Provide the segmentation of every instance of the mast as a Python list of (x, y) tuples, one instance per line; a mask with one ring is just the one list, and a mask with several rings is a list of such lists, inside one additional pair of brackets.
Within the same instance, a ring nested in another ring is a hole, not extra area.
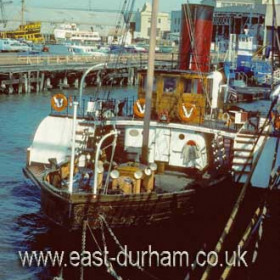
[(25, 24), (24, 23), (24, 9), (25, 1), (24, 0), (20, 1), (22, 2), (21, 13), (21, 25)]
[(144, 127), (143, 131), (142, 154), (142, 159), (143, 163), (148, 163), (149, 149), (148, 151), (149, 141), (149, 135), (150, 125), (151, 113), (152, 93), (153, 89), (154, 71), (154, 62), (155, 54), (156, 36), (157, 19), (158, 9), (158, 0), (153, 0), (152, 4), (151, 27), (149, 47), (148, 64), (147, 77), (147, 81), (145, 99), (145, 104)]

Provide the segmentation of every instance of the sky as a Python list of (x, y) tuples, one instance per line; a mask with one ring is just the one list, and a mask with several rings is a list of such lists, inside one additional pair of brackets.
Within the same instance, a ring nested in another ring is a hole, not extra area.
[[(124, 0), (47, 0), (49, 1), (43, 0), (25, 0), (26, 7), (30, 6), (37, 7), (68, 8), (72, 8), (89, 9), (90, 6), (92, 10), (96, 9), (110, 9), (119, 10), (124, 2)], [(169, 12), (173, 10), (177, 10), (181, 8), (181, 4), (186, 2), (186, 0), (159, 0), (159, 11), (164, 12)], [(152, 3), (152, 0), (135, 0), (135, 6), (134, 10), (141, 9), (146, 1)], [(13, 4), (20, 5), (21, 1), (19, 0), (13, 0)]]

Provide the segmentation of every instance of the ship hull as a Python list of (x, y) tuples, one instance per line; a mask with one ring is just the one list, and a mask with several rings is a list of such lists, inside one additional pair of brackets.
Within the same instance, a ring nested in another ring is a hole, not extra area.
[(162, 222), (168, 220), (182, 220), (186, 217), (196, 213), (199, 215), (206, 210), (206, 212), (214, 210), (215, 206), (221, 205), (217, 201), (221, 198), (220, 194), (226, 191), (227, 195), (230, 200), (235, 196), (236, 191), (230, 187), (229, 181), (225, 175), (207, 183), (203, 186), (196, 184), (193, 188), (183, 191), (171, 193), (163, 193), (159, 194), (154, 192), (148, 193), (120, 195), (98, 195), (78, 193), (71, 195), (62, 193), (54, 188), (46, 182), (37, 178), (27, 167), (23, 171), (26, 177), (30, 179), (37, 186), (41, 189), (41, 207), (46, 216), (56, 224), (71, 230), (76, 230), (82, 227), (83, 221), (86, 219), (92, 229), (99, 228), (101, 219), (104, 218), (111, 227), (124, 227), (149, 225)]

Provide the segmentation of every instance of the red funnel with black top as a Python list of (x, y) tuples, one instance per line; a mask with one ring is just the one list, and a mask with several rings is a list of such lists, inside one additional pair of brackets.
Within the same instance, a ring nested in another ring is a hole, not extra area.
[(211, 1), (211, 3), (206, 3), (206, 1), (202, 1), (201, 4), (182, 4), (181, 31), (180, 50), (179, 61), (179, 65), (180, 69), (185, 70), (191, 69), (191, 70), (203, 72), (208, 72), (210, 67), (210, 49), (212, 37), (213, 21), (213, 12), (215, 4)]

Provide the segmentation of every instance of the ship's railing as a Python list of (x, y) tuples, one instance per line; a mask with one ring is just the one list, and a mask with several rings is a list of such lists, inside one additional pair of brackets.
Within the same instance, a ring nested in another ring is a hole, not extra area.
[[(137, 98), (133, 97), (128, 97), (121, 99), (115, 99), (111, 98), (105, 99), (87, 96), (84, 96), (81, 103), (78, 108), (78, 118), (88, 120), (97, 120), (101, 121), (106, 120), (129, 119), (136, 119), (143, 120), (143, 118), (138, 118), (134, 113), (134, 105)], [(209, 129), (220, 130), (231, 132), (237, 132), (243, 124), (234, 123), (234, 114), (225, 113), (231, 119), (227, 119), (224, 117), (218, 116), (218, 114), (214, 114), (210, 115), (209, 108), (197, 105), (196, 108), (197, 111), (195, 119), (185, 122), (180, 119), (177, 111), (179, 106), (175, 105), (169, 110), (170, 114), (166, 120), (162, 120), (158, 114), (153, 109), (151, 115), (151, 120), (165, 122), (179, 123), (204, 127)], [(68, 105), (63, 111), (59, 112), (55, 111), (51, 106), (51, 115), (55, 116), (72, 117), (73, 115), (73, 107), (72, 105), (73, 101), (79, 101), (79, 97), (77, 95), (72, 97), (67, 97), (68, 101)], [(254, 124), (250, 125), (248, 125), (248, 130), (254, 130)], [(161, 106), (165, 106), (161, 102)], [(171, 104), (164, 104), (167, 106)]]
[[(130, 98), (117, 99), (111, 98), (103, 99), (99, 97), (98, 98), (86, 96), (82, 99), (82, 103), (78, 107), (78, 118), (81, 118), (93, 120), (101, 120), (122, 117), (133, 117), (133, 105), (135, 101), (136, 101), (134, 97)], [(73, 101), (79, 101), (79, 96), (68, 96), (67, 99), (68, 100), (66, 108), (62, 112), (55, 111), (51, 106), (51, 115), (61, 116), (65, 116), (69, 117), (73, 116)]]

